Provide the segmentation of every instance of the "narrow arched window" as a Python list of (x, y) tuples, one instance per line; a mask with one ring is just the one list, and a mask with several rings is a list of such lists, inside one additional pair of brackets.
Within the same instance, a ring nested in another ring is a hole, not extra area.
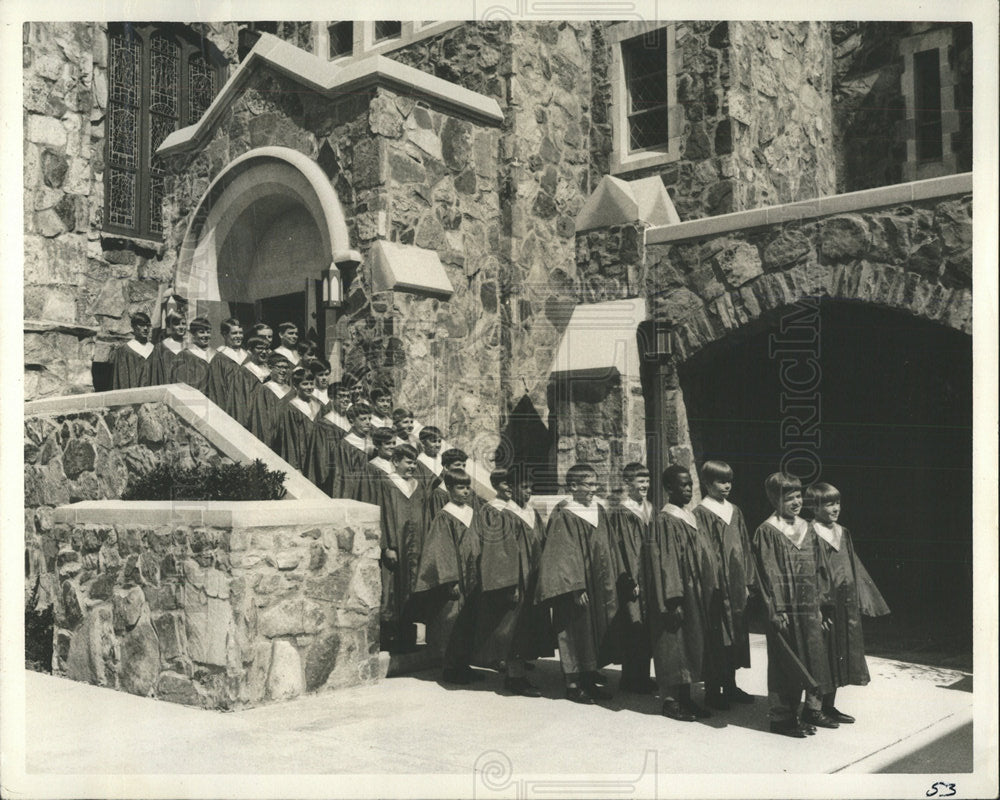
[(155, 150), (172, 131), (198, 121), (220, 88), (224, 72), (224, 61), (217, 49), (185, 26), (174, 24), (145, 24), (113, 23), (108, 25), (108, 111), (106, 123), (106, 145), (104, 231), (158, 240), (163, 234), (162, 213), (164, 170), (155, 157)]

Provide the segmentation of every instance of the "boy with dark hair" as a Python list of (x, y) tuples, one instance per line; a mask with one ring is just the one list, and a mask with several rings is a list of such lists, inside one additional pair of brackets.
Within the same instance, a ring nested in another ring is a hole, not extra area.
[(185, 383), (207, 395), (209, 366), (215, 355), (215, 351), (208, 346), (211, 340), (211, 325), (207, 317), (199, 316), (192, 320), (189, 325), (191, 340), (188, 345), (176, 358), (173, 365), (172, 383)]
[(331, 400), (330, 406), (325, 413), (323, 419), (335, 429), (338, 438), (350, 430), (350, 422), (347, 416), (347, 412), (351, 405), (350, 388), (341, 382), (336, 382), (329, 386), (328, 393)]
[(419, 443), (419, 440), (413, 433), (415, 422), (412, 414), (409, 410), (402, 408), (398, 408), (393, 411), (392, 416), (393, 427), (397, 438), (397, 443), (406, 443), (415, 446)]
[(187, 322), (186, 317), (175, 311), (171, 311), (166, 314), (164, 337), (155, 345), (149, 362), (150, 372), (150, 385), (163, 385), (171, 382), (173, 371), (173, 362), (184, 347), (184, 341), (187, 330)]
[(644, 553), (649, 584), (648, 607), (652, 649), (657, 679), (664, 700), (661, 712), (664, 716), (681, 721), (710, 717), (711, 713), (697, 705), (691, 697), (691, 684), (700, 681), (710, 625), (718, 571), (711, 543), (691, 512), (685, 508), (692, 498), (693, 482), (688, 469), (680, 465), (672, 465), (663, 472), (662, 484), (668, 495), (668, 501), (654, 520)]
[(130, 317), (133, 338), (116, 348), (112, 360), (112, 390), (151, 386), (151, 357), (154, 347), (150, 341), (151, 323), (149, 316), (143, 312), (137, 312)]
[(732, 702), (748, 704), (753, 702), (753, 697), (737, 687), (735, 679), (736, 668), (750, 667), (749, 632), (746, 615), (747, 601), (751, 591), (756, 591), (756, 575), (748, 532), (740, 509), (728, 500), (734, 476), (731, 467), (726, 462), (710, 460), (702, 464), (701, 475), (703, 498), (694, 511), (697, 520), (707, 533), (713, 545), (720, 571), (717, 580), (719, 587), (719, 624), (712, 632), (711, 652), (705, 667), (705, 704), (713, 709), (727, 710)]
[(424, 543), (426, 522), (423, 487), (413, 475), (417, 453), (412, 446), (404, 444), (395, 446), (391, 453), (391, 471), (383, 475), (380, 500), (381, 514), (381, 533), (382, 597), (381, 612), (383, 649), (406, 653), (414, 648), (416, 640), (416, 627), (410, 598), (415, 588)]
[(331, 370), (331, 365), (326, 360), (319, 358), (314, 358), (308, 362), (308, 367), (313, 373), (315, 385), (313, 391), (313, 397), (319, 402), (321, 409), (321, 414), (326, 414), (330, 409), (332, 405), (332, 400), (329, 393)]
[(207, 397), (234, 419), (246, 418), (250, 399), (248, 395), (249, 385), (241, 380), (242, 374), (240, 368), (249, 355), (243, 347), (244, 335), (242, 326), (237, 318), (228, 318), (221, 323), (220, 330), (225, 343), (216, 350), (217, 357), (210, 362), (207, 383)]
[(654, 694), (658, 686), (650, 677), (650, 650), (645, 608), (647, 590), (641, 556), (643, 542), (647, 538), (653, 514), (652, 506), (647, 498), (650, 482), (649, 470), (641, 463), (631, 462), (624, 467), (622, 473), (625, 495), (620, 505), (611, 509), (608, 516), (612, 542), (612, 554), (617, 559), (618, 587), (618, 612), (608, 632), (608, 659), (622, 664), (620, 690), (643, 694)]
[(371, 408), (367, 403), (359, 402), (352, 405), (346, 414), (351, 423), (351, 429), (331, 446), (329, 472), (323, 486), (329, 484), (331, 497), (358, 500), (364, 502), (376, 502), (373, 498), (372, 473), (368, 461), (374, 450), (371, 438)]
[(386, 389), (376, 387), (372, 389), (369, 395), (369, 402), (372, 408), (372, 423), (373, 427), (393, 427), (392, 415), (393, 403), (391, 392)]
[(480, 587), (480, 535), (477, 529), (477, 514), (469, 502), (471, 498), (471, 477), (463, 470), (455, 469), (444, 472), (444, 483), (450, 498), (435, 517), (428, 530), (424, 543), (415, 591), (429, 593), (423, 601), (427, 610), (427, 642), (438, 648), (443, 656), (442, 681), (463, 685), (483, 678), (470, 668)]
[(434, 426), (424, 426), (418, 434), (419, 444), (419, 453), (417, 459), (417, 470), (416, 475), (429, 493), (438, 484), (443, 467), (440, 454), (443, 438), (440, 429)]
[(248, 355), (237, 374), (237, 378), (240, 382), (245, 399), (242, 410), (242, 415), (237, 419), (246, 429), (251, 430), (252, 411), (256, 394), (270, 377), (270, 370), (267, 365), (268, 357), (271, 351), (269, 343), (265, 338), (257, 336), (251, 336), (246, 343)]
[(280, 344), (273, 351), (283, 356), (290, 362), (293, 367), (298, 365), (301, 359), (297, 346), (299, 339), (299, 333), (298, 326), (294, 323), (286, 321), (278, 325), (278, 336)]
[(263, 322), (259, 322), (254, 324), (250, 332), (252, 337), (253, 336), (264, 338), (267, 342), (270, 351), (273, 339), (273, 328), (268, 324)]
[(305, 476), (315, 483), (317, 479), (307, 455), (312, 447), (315, 434), (315, 421), (319, 413), (319, 403), (311, 396), (314, 387), (313, 374), (307, 369), (300, 366), (291, 371), (291, 383), (294, 390), (294, 395), (278, 406), (274, 438), (272, 444), (272, 449), (293, 467), (303, 472)]
[[(371, 436), (371, 440), (374, 451), (372, 458), (368, 461), (368, 479), (373, 487), (380, 491), (383, 482), (382, 478), (393, 473), (394, 469), (391, 459), (396, 445), (395, 433), (389, 428), (382, 427), (373, 429)], [(380, 505), (380, 495), (378, 491), (369, 501)]]
[(856, 718), (839, 710), (834, 706), (837, 687), (848, 685), (868, 685), (870, 677), (865, 658), (861, 615), (880, 616), (888, 614), (890, 610), (855, 551), (849, 530), (838, 524), (841, 507), (841, 493), (831, 484), (822, 482), (811, 485), (806, 491), (805, 504), (813, 513), (812, 527), (817, 537), (818, 561), (825, 580), (828, 625), (824, 637), (829, 660), (833, 689), (822, 694), (811, 692), (807, 694), (804, 721), (815, 726), (830, 727), (830, 721), (836, 725), (853, 723)]
[(799, 712), (803, 690), (827, 694), (834, 690), (822, 633), (830, 623), (822, 617), (823, 588), (817, 569), (817, 544), (815, 530), (798, 516), (802, 506), (801, 482), (793, 476), (780, 472), (770, 475), (765, 482), (765, 491), (775, 513), (762, 523), (755, 532), (753, 546), (761, 595), (767, 609), (769, 625), (767, 631), (769, 714), (771, 732), (795, 738), (803, 738), (816, 732), (815, 724), (799, 720)]
[[(443, 482), (443, 475), (450, 470), (455, 469), (465, 471), (468, 457), (465, 452), (457, 448), (450, 448), (441, 454), (442, 479), (435, 483), (428, 497), (428, 518), (433, 520), (444, 505), (448, 502), (450, 496)], [(476, 496), (473, 492), (468, 501), (474, 506), (478, 505)]]
[(261, 441), (270, 446), (275, 437), (278, 412), (283, 401), (290, 398), (294, 391), (288, 382), (288, 376), (291, 370), (291, 365), (285, 357), (271, 350), (267, 357), (269, 376), (252, 394), (248, 410), (249, 430)]
[(566, 480), (571, 496), (553, 510), (549, 520), (539, 569), (538, 600), (551, 605), (555, 630), (558, 638), (561, 665), (566, 683), (566, 697), (574, 702), (592, 704), (595, 699), (608, 699), (612, 694), (599, 685), (598, 662), (608, 627), (617, 610), (617, 580), (616, 563), (611, 551), (607, 514), (594, 498), (597, 484), (597, 473), (589, 464), (576, 464), (567, 471)]

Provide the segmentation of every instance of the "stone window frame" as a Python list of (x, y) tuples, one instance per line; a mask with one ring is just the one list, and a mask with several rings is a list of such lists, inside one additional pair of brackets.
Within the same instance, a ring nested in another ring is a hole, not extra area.
[[(136, 177), (134, 226), (110, 222), (111, 193), (111, 128), (106, 126), (104, 149), (105, 166), (103, 175), (104, 191), (101, 231), (109, 235), (156, 243), (162, 242), (164, 233), (155, 229), (150, 203), (154, 175), (153, 162), (155, 151), (151, 130), (151, 66), (150, 43), (154, 36), (164, 37), (177, 43), (179, 47), (179, 81), (177, 89), (177, 114), (175, 130), (198, 121), (192, 117), (191, 63), (196, 56), (205, 57), (214, 76), (215, 95), (221, 90), (226, 78), (226, 64), (223, 54), (206, 39), (191, 29), (176, 23), (129, 23), (109, 22), (104, 32), (110, 54), (112, 37), (121, 36), (125, 24), (130, 26), (141, 45), (139, 71), (137, 154), (135, 168), (130, 168)], [(110, 115), (111, 69), (109, 64), (108, 73)]]
[[(906, 161), (903, 167), (903, 181), (911, 181), (937, 177), (957, 173), (957, 156), (953, 149), (953, 139), (959, 132), (959, 114), (955, 107), (955, 91), (958, 78), (950, 63), (950, 54), (953, 48), (954, 37), (952, 28), (941, 28), (908, 37), (900, 42), (900, 51), (903, 61), (903, 72), (901, 78), (901, 89), (906, 105), (906, 117), (904, 125), (904, 136), (906, 144)], [(919, 91), (916, 83), (915, 54), (937, 49), (940, 81), (941, 106), (941, 159), (918, 161), (916, 133), (916, 99)]]
[(434, 36), (463, 24), (458, 21), (401, 21), (401, 31), (399, 36), (375, 41), (375, 20), (353, 20), (353, 48), (351, 53), (346, 53), (331, 59), (329, 53), (329, 25), (334, 21), (324, 21), (313, 24), (314, 55), (332, 62), (350, 59), (360, 59), (374, 55), (384, 55), (417, 41)]
[[(676, 22), (659, 22), (631, 21), (619, 23), (609, 29), (607, 36), (611, 49), (611, 98), (612, 150), (610, 162), (610, 171), (613, 175), (627, 173), (676, 161), (680, 158), (683, 119), (676, 97), (677, 55), (675, 40)], [(668, 122), (669, 134), (666, 150), (647, 150), (629, 152), (629, 137), (628, 109), (625, 67), (622, 51), (622, 43), (637, 36), (660, 29), (666, 32), (666, 71), (668, 86)]]

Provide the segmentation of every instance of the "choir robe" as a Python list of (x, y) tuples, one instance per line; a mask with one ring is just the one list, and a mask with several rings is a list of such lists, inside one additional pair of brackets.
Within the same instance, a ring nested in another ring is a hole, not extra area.
[(330, 410), (316, 420), (315, 434), (312, 447), (307, 456), (310, 462), (310, 470), (316, 475), (317, 485), (329, 494), (331, 490), (333, 470), (333, 451), (337, 444), (350, 430), (349, 422), (341, 415), (334, 411)]
[(279, 346), (273, 349), (274, 352), (283, 356), (291, 363), (292, 367), (298, 366), (301, 359), (301, 357), (299, 353), (284, 346)]
[(813, 521), (812, 525), (816, 534), (820, 568), (825, 574), (826, 597), (823, 604), (828, 606), (834, 624), (824, 637), (830, 664), (831, 678), (834, 686), (869, 684), (870, 678), (865, 658), (861, 616), (881, 616), (889, 613), (889, 608), (855, 552), (849, 531), (836, 523), (828, 527)]
[[(480, 533), (478, 529), (478, 513), (470, 506), (457, 506), (449, 501), (432, 521), (425, 537), (415, 591), (423, 593), (420, 600), (421, 617), (427, 624), (426, 635), (428, 645), (442, 654), (445, 668), (466, 667), (471, 659), (480, 587)], [(458, 598), (450, 597), (451, 585), (458, 585)]]
[[(740, 509), (728, 501), (721, 503), (707, 497), (693, 510), (698, 522), (707, 532), (715, 550), (720, 572), (718, 578), (721, 613), (720, 624), (714, 647), (733, 648), (713, 659), (714, 664), (731, 668), (750, 667), (749, 629), (746, 614), (747, 602), (751, 588), (756, 588), (756, 573), (748, 532)], [(721, 675), (715, 676), (721, 679), (727, 676)]]
[(381, 550), (394, 549), (398, 557), (396, 568), (390, 570), (383, 559), (381, 568), (382, 578), (381, 618), (383, 637), (391, 639), (399, 630), (400, 625), (411, 623), (415, 615), (410, 605), (410, 598), (416, 585), (426, 530), (425, 503), (422, 485), (415, 479), (406, 480), (394, 471), (389, 474), (381, 474), (380, 508), (381, 512)]
[(371, 441), (352, 432), (347, 434), (333, 445), (331, 452), (330, 472), (327, 480), (332, 497), (377, 504), (380, 491), (379, 476), (369, 465), (369, 455), (372, 448)]
[[(631, 657), (641, 660), (645, 657), (645, 677), (648, 678), (648, 634), (645, 624), (646, 582), (642, 559), (642, 545), (648, 534), (653, 508), (647, 499), (641, 506), (627, 497), (621, 505), (611, 509), (608, 514), (612, 554), (615, 560), (618, 588), (618, 611), (609, 630), (606, 645), (606, 657), (613, 663), (625, 664)], [(639, 589), (639, 598), (634, 597), (633, 589), (637, 585)]]
[(183, 348), (183, 344), (171, 338), (162, 340), (154, 346), (149, 362), (150, 372), (150, 385), (163, 385), (171, 383), (173, 378), (173, 365), (176, 358)]
[(312, 395), (320, 405), (322, 415), (324, 415), (332, 409), (332, 402), (328, 394), (328, 391), (321, 391), (315, 388)]
[(144, 345), (133, 339), (121, 345), (116, 349), (112, 358), (112, 390), (151, 386), (151, 376), (150, 365), (154, 346), (148, 342)]
[(187, 348), (178, 354), (173, 363), (172, 383), (184, 383), (207, 395), (208, 385), (208, 374), (210, 363), (214, 359), (215, 352), (210, 348), (199, 350), (191, 348)]
[(419, 452), (416, 463), (416, 469), (415, 476), (424, 485), (425, 489), (428, 493), (441, 483), (441, 475), (442, 469), (440, 458), (431, 458), (425, 453)]
[[(768, 676), (768, 690), (779, 695), (793, 695), (804, 689), (817, 689), (822, 694), (828, 694), (833, 688), (821, 622), (821, 605), (826, 589), (822, 584), (817, 562), (819, 557), (816, 533), (803, 519), (797, 517), (792, 524), (772, 515), (755, 532), (752, 543), (759, 587), (769, 620), (767, 632)], [(788, 631), (781, 633), (775, 623), (778, 613), (783, 613), (788, 619)]]
[(245, 401), (243, 405), (242, 415), (236, 419), (247, 429), (251, 430), (251, 410), (257, 390), (268, 380), (270, 373), (268, 368), (256, 364), (250, 360), (246, 360), (237, 375), (242, 382)]
[(270, 447), (276, 434), (278, 413), (285, 400), (294, 396), (294, 391), (291, 387), (268, 380), (254, 389), (248, 412), (248, 429), (262, 442)]
[[(668, 502), (655, 518), (643, 554), (649, 587), (647, 601), (652, 651), (657, 679), (662, 689), (695, 682), (701, 679), (710, 628), (717, 613), (716, 605), (718, 568), (713, 548), (704, 530), (700, 529), (693, 514)], [(684, 615), (679, 625), (672, 620), (668, 612), (679, 605)]]
[(247, 418), (250, 400), (249, 393), (250, 386), (243, 378), (243, 372), (241, 368), (247, 357), (246, 351), (241, 350), (237, 351), (224, 345), (218, 349), (209, 366), (207, 381), (207, 397), (235, 420)]
[(308, 467), (309, 463), (306, 456), (313, 444), (316, 417), (319, 411), (319, 404), (312, 401), (303, 401), (297, 395), (278, 405), (275, 426), (271, 447), (279, 456), (315, 483), (316, 476)]
[[(589, 508), (570, 500), (562, 503), (553, 510), (547, 526), (545, 544), (540, 561), (537, 600), (551, 604), (563, 669), (568, 674), (595, 670), (609, 662), (600, 658), (609, 624), (617, 612), (617, 582), (616, 561), (611, 552), (607, 512), (595, 501)], [(589, 601), (588, 606), (578, 606), (575, 601), (580, 591), (586, 591)]]
[(530, 506), (523, 508), (510, 500), (504, 511), (521, 530), (521, 534), (529, 545), (528, 571), (523, 592), (524, 604), (514, 636), (514, 655), (526, 660), (550, 657), (558, 646), (552, 629), (550, 607), (536, 602), (540, 561), (545, 542), (545, 528), (537, 511)]
[[(476, 628), (474, 663), (494, 669), (511, 655), (511, 647), (519, 616), (524, 604), (523, 592), (530, 567), (530, 544), (522, 534), (521, 529), (509, 515), (503, 513), (507, 506), (506, 501), (495, 499), (481, 507), (479, 525), (481, 590)], [(515, 593), (522, 595), (514, 600)]]

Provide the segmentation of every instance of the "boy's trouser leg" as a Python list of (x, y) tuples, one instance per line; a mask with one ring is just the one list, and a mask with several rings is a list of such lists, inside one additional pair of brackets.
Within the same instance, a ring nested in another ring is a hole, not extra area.
[(630, 629), (630, 640), (626, 644), (623, 655), (622, 674), (622, 679), (634, 685), (638, 685), (649, 680), (650, 676), (650, 670), (651, 650), (648, 630), (644, 626), (637, 624)]
[(798, 719), (799, 707), (802, 695), (802, 690), (785, 690), (769, 691), (769, 719), (773, 722), (787, 722)]
[(596, 671), (596, 654), (589, 623), (589, 609), (577, 606), (570, 595), (565, 595), (557, 599), (553, 606), (553, 622), (557, 635), (561, 666), (569, 684), (569, 675)]
[(507, 673), (508, 677), (512, 679), (523, 678), (526, 676), (526, 672), (523, 659), (510, 655), (506, 661)]
[(461, 605), (455, 616), (443, 657), (443, 667), (453, 669), (463, 669), (469, 666), (472, 650), (476, 616), (476, 599), (474, 595), (458, 601)]
[(828, 709), (833, 708), (835, 705), (836, 696), (837, 692), (836, 687), (834, 690), (828, 693), (823, 695), (822, 700), (822, 709)]

